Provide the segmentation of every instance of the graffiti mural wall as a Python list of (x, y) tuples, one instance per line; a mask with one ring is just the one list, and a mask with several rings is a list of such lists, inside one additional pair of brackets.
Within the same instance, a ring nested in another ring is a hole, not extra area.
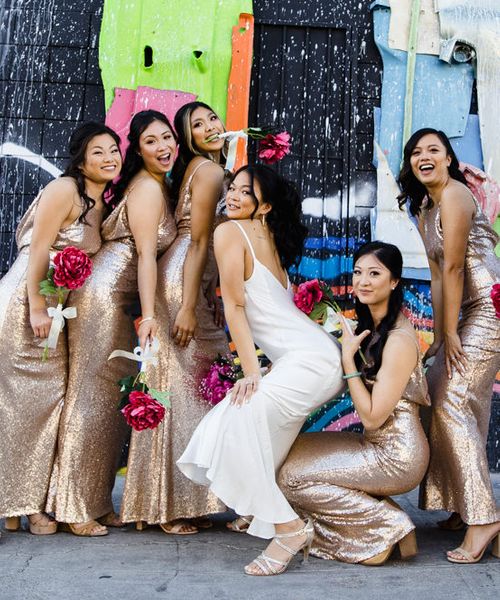
[[(232, 130), (254, 124), (275, 125), (292, 133), (292, 151), (278, 167), (299, 184), (304, 198), (303, 208), (310, 235), (295, 281), (321, 276), (333, 286), (348, 314), (352, 309), (349, 282), (353, 253), (360, 243), (375, 237), (396, 243), (405, 254), (405, 296), (407, 313), (418, 328), (423, 349), (432, 341), (432, 320), (427, 263), (415, 225), (397, 207), (395, 197), (403, 141), (408, 133), (424, 125), (444, 129), (451, 139), (492, 221), (498, 212), (497, 164), (498, 116), (498, 95), (491, 93), (491, 81), (498, 81), (499, 66), (486, 59), (500, 16), (492, 0), (467, 3), (450, 0), (422, 0), (417, 22), (411, 15), (412, 0), (361, 2), (355, 0), (168, 0), (4, 0), (0, 9), (0, 210), (0, 273), (6, 272), (15, 255), (14, 234), (17, 223), (34, 196), (63, 166), (69, 133), (79, 121), (104, 118), (124, 137), (131, 114), (145, 108), (159, 108), (171, 118), (179, 106), (197, 97), (215, 106)], [(308, 419), (306, 430), (358, 428), (359, 424), (348, 396), (333, 401)], [(488, 449), (491, 468), (500, 469), (500, 382), (496, 383)], [(467, 14), (457, 11), (457, 4), (470, 4)], [(249, 157), (255, 159), (255, 149), (250, 142)], [(478, 29), (494, 33), (477, 37)]]

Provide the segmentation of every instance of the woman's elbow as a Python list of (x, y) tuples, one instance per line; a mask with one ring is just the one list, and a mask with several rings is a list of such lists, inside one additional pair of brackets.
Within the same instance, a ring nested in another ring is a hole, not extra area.
[(363, 426), (366, 431), (375, 431), (379, 429), (384, 424), (388, 417), (382, 417), (370, 416), (368, 417), (360, 417)]
[(461, 263), (447, 262), (445, 261), (443, 268), (443, 276), (462, 277), (464, 273), (464, 265)]

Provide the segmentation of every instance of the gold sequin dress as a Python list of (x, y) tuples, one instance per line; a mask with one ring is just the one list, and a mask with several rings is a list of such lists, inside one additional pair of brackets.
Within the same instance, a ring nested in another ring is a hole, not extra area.
[[(198, 165), (189, 177), (177, 207), (175, 215), (179, 236), (158, 263), (158, 279), (156, 305), (156, 313), (160, 327), (157, 335), (160, 343), (158, 367), (148, 367), (147, 380), (150, 387), (171, 393), (171, 408), (167, 409), (164, 421), (155, 430), (132, 431), (124, 493), (122, 501), (121, 517), (124, 522), (145, 521), (151, 524), (165, 523), (176, 519), (198, 517), (225, 510), (224, 506), (206, 489), (192, 483), (176, 468), (176, 463), (197, 425), (211, 408), (200, 396), (199, 385), (217, 355), (229, 352), (228, 341), (224, 330), (215, 325), (213, 311), (208, 305), (205, 295), (200, 291), (196, 308), (198, 324), (194, 338), (186, 348), (176, 345), (171, 337), (171, 330), (176, 316), (182, 304), (184, 263), (191, 240), (191, 182), (196, 171), (204, 162)], [(201, 289), (205, 289), (217, 274), (217, 267), (211, 245), (206, 266), (202, 279)]]
[[(129, 308), (138, 298), (137, 267), (137, 254), (127, 215), (127, 195), (122, 200), (102, 225), (103, 246), (95, 258), (91, 284), (85, 286), (72, 295), (72, 303), (78, 308), (79, 316), (68, 328), (70, 367), (66, 400), (61, 421), (57, 466), (54, 475), (56, 482), (56, 494), (53, 506), (57, 520), (64, 522), (83, 522), (100, 517), (113, 510), (111, 495), (122, 449), (129, 430), (117, 407), (120, 397), (118, 379), (137, 372), (137, 363), (123, 358), (116, 358), (108, 362), (108, 357), (114, 349), (131, 350), (138, 344)], [(172, 212), (167, 208), (166, 214), (159, 226), (157, 245), (158, 254), (164, 253), (177, 235)]]
[[(34, 219), (41, 192), (28, 209), (18, 226), (16, 238), (19, 253), (13, 265), (0, 282), (0, 345), (3, 355), (0, 361), (0, 417), (1, 431), (0, 454), (0, 516), (15, 516), (43, 512), (46, 508), (46, 501), (56, 448), (59, 421), (66, 390), (68, 371), (68, 355), (66, 329), (61, 332), (56, 349), (50, 350), (49, 359), (45, 362), (41, 361), (40, 339), (35, 338), (30, 324), (26, 277)], [(102, 218), (102, 209), (92, 208), (86, 215), (87, 225), (76, 221), (59, 231), (50, 251), (51, 257), (68, 246), (76, 246), (91, 256), (97, 252), (101, 244), (99, 229)], [(66, 305), (73, 305), (70, 298)]]
[[(439, 350), (427, 376), (432, 405), (432, 415), (429, 441), (431, 450), (429, 470), (421, 489), (421, 508), (432, 510), (436, 509), (457, 512), (467, 524), (487, 524), (499, 519), (489, 473), (486, 446), (491, 407), (492, 388), (496, 374), (500, 368), (500, 319), (496, 318), (490, 295), (492, 285), (500, 280), (500, 261), (493, 252), (498, 238), (475, 200), (476, 209), (467, 244), (464, 267), (464, 288), (458, 332), (467, 360), (464, 377), (454, 370), (452, 379), (448, 379), (444, 359), (444, 344)], [(428, 256), (443, 267), (444, 256), (439, 204), (423, 212), (423, 238)]]
[[(313, 518), (315, 535), (311, 553), (318, 557), (352, 563), (357, 563), (372, 557), (399, 541), (415, 527), (406, 513), (387, 502), (383, 497), (405, 493), (418, 485), (425, 473), (429, 458), (429, 448), (419, 417), (419, 405), (429, 405), (427, 387), (420, 357), (401, 399), (390, 416), (379, 429), (361, 434), (352, 432), (329, 432), (307, 433), (299, 436), (280, 472), (279, 483), (284, 494), (300, 516)], [(406, 318), (401, 315), (394, 330), (408, 333), (417, 343), (415, 333)]]

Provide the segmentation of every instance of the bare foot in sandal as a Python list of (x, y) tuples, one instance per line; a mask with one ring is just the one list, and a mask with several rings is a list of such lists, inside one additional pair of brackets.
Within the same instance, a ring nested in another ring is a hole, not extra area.
[(236, 532), (246, 532), (251, 524), (252, 517), (239, 516), (239, 517), (232, 521), (226, 523), (226, 527), (230, 530)]
[(106, 527), (94, 520), (89, 521), (84, 523), (61, 523), (59, 524), (62, 531), (65, 531), (73, 534), (77, 536), (86, 537), (98, 537), (108, 535), (108, 531)]
[(108, 527), (121, 528), (126, 527), (126, 524), (122, 522), (118, 514), (112, 511), (100, 517), (96, 520), (102, 525)]
[(177, 519), (170, 522), (161, 524), (159, 526), (166, 534), (183, 535), (190, 535), (198, 533), (198, 528), (187, 520), (183, 519)]

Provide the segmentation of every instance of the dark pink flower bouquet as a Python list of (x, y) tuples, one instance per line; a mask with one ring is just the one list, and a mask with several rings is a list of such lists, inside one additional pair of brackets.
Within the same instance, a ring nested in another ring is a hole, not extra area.
[[(218, 355), (209, 368), (207, 373), (200, 382), (199, 391), (203, 399), (213, 406), (217, 404), (224, 399), (227, 394), (234, 386), (237, 380), (243, 378), (244, 376), (239, 357), (230, 353), (225, 355)], [(262, 350), (258, 349), (256, 351), (261, 371), (264, 375), (270, 364), (270, 361), (264, 354)]]
[[(335, 298), (330, 286), (324, 281), (317, 279), (313, 279), (299, 284), (294, 295), (294, 302), (296, 306), (313, 320), (320, 323), (326, 330), (330, 332), (341, 329), (340, 320), (342, 313), (341, 309)], [(357, 324), (355, 321), (343, 317), (352, 331), (355, 331)], [(364, 363), (366, 364), (366, 360), (363, 353), (360, 348), (359, 353)]]
[(118, 408), (123, 415), (128, 425), (137, 431), (142, 431), (145, 429), (154, 429), (163, 421), (165, 414), (165, 408), (170, 408), (169, 393), (149, 388), (146, 383), (144, 371), (141, 370), (137, 376), (129, 376), (119, 381), (120, 391), (124, 393), (118, 406)]
[(64, 302), (68, 293), (72, 290), (80, 289), (92, 272), (92, 262), (85, 252), (73, 246), (68, 246), (56, 254), (44, 280), (39, 283), (39, 293), (44, 296), (57, 296), (57, 307), (49, 307), (47, 311), (52, 320), (48, 338), (39, 345), (44, 348), (42, 355), (42, 360), (47, 360), (49, 348), (56, 349), (58, 338), (66, 319), (77, 317), (76, 308), (72, 307), (63, 308)]
[(286, 155), (290, 153), (291, 144), (290, 139), (290, 134), (285, 131), (274, 134), (275, 128), (271, 127), (250, 127), (236, 131), (228, 131), (209, 136), (205, 141), (212, 141), (216, 139), (224, 139), (229, 142), (226, 160), (226, 170), (232, 170), (236, 159), (236, 144), (240, 138), (244, 139), (246, 145), (248, 138), (260, 141), (259, 145), (258, 156), (261, 160), (267, 164), (273, 164), (283, 159)]
[(232, 354), (222, 355), (219, 354), (210, 367), (206, 375), (202, 379), (199, 387), (199, 391), (203, 399), (211, 405), (216, 405), (221, 401), (234, 386), (237, 379), (243, 378), (243, 372), (240, 365), (235, 363), (235, 358)]
[(290, 141), (290, 135), (287, 131), (276, 134), (269, 133), (260, 141), (259, 146), (258, 157), (265, 163), (269, 165), (277, 162), (283, 159), (286, 155), (290, 153), (291, 144)]
[(495, 283), (492, 287), (490, 295), (495, 309), (496, 317), (500, 319), (500, 283)]

